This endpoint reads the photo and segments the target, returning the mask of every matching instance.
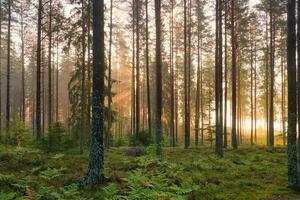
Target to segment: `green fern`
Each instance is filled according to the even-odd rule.
[[[66,170],[66,168],[62,168],[58,169],[54,168],[47,168],[47,170],[40,172],[40,176],[44,179],[47,180],[51,180],[58,177],[62,176],[62,172]]]
[[[12,192],[8,193],[4,193],[0,192],[0,199],[3,200],[11,200],[16,198],[16,193]]]

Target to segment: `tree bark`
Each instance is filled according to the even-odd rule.
[[[231,0],[231,30],[232,56],[232,147],[235,149],[237,149],[238,145],[237,144],[236,125],[236,116],[237,112],[236,107],[236,44],[235,25],[235,1],[233,0]]]
[[[112,29],[113,23],[112,25],[113,7],[113,2],[114,1],[110,0],[110,24],[109,41],[109,58],[108,75],[108,131],[107,136],[106,147],[109,148],[110,146],[111,127],[112,123],[112,112],[111,108],[112,98],[111,92],[112,88],[112,82],[111,78],[112,70]]]
[[[216,152],[219,156],[223,156],[223,138],[222,133],[223,125],[222,100],[223,93],[222,90],[222,37],[222,4],[221,0],[216,0],[216,50],[215,55],[216,53],[215,60],[215,80],[216,78],[215,85],[215,97],[216,119],[215,117],[216,123]]]
[[[10,69],[11,61],[10,57],[11,45],[11,4],[12,4],[11,0],[9,0],[8,3],[8,28],[7,45],[7,84],[6,89],[7,93],[6,104],[6,126],[7,134],[9,134],[10,128]]]
[[[24,42],[24,14],[23,3],[21,3],[20,13],[21,15],[21,63],[22,67],[21,72],[22,90],[22,94],[21,115],[21,119],[25,124],[25,116],[26,118],[25,111],[25,76],[25,68],[24,47],[25,46]],[[0,45],[1,47],[1,42]],[[1,6],[0,8],[1,10]],[[1,118],[0,120],[1,122]]]
[[[272,148],[274,145],[274,69],[275,61],[274,63],[275,50],[275,46],[274,41],[275,43],[275,37],[274,26],[275,26],[273,18],[273,12],[272,1],[270,0],[269,5],[270,3],[270,102],[269,125],[269,144]]]
[[[104,140],[103,135],[104,137],[104,92],[105,88],[104,83],[105,74],[104,51],[104,0],[93,0],[93,87],[92,118],[91,143],[90,149],[89,160],[88,172],[86,177],[80,182],[79,186],[82,187],[99,182],[103,179],[104,161],[104,148],[103,144]]]
[[[153,138],[152,137],[152,127],[151,120],[152,122],[151,115],[151,104],[150,87],[150,79],[149,62],[149,36],[148,23],[149,19],[148,10],[148,0],[146,0],[146,4],[145,2],[146,8],[146,72],[147,90],[147,101],[148,119],[148,125],[149,139]]]
[[[224,73],[225,82],[224,103],[224,129],[223,144],[224,148],[227,148],[228,143],[227,138],[227,107],[228,89],[228,54],[227,35],[227,30],[228,12],[228,1],[225,1],[225,9],[224,28],[224,49],[225,53],[224,64],[224,68],[225,66]]]
[[[156,94],[156,102],[157,106],[156,111],[156,139],[157,147],[156,152],[157,156],[161,156],[161,147],[162,127],[161,117],[162,115],[162,67],[161,46],[161,0],[155,0],[155,16],[156,36]]]
[[[139,129],[140,127],[140,63],[139,59],[140,53],[140,44],[139,46],[140,38],[140,27],[139,29],[140,24],[139,20],[140,16],[140,11],[139,0],[136,0],[136,102],[135,100],[136,106],[136,131],[136,135],[137,137],[140,131]]]
[[[174,27],[173,20],[173,16],[174,2],[175,1],[171,0],[171,14],[170,32],[170,72],[171,90],[171,102],[170,107],[171,117],[170,122],[171,120],[170,127],[170,146],[175,147],[175,135],[174,130],[175,132],[174,115],[174,70],[173,51],[173,32],[174,34],[173,25]]]
[[[189,147],[189,134],[190,136],[189,128],[190,124],[189,123],[188,100],[188,79],[187,75],[188,77],[187,54],[187,15],[186,0],[184,0],[184,114],[185,112],[184,117],[185,137],[185,140],[184,144],[185,149],[188,149]]]
[[[82,59],[81,64],[82,69],[81,92],[81,118],[80,137],[80,153],[83,153],[84,138],[86,125],[85,119],[86,113],[85,115],[86,107],[86,77],[85,79],[86,71],[85,59],[86,49],[86,40],[85,33],[86,35],[86,30],[85,9],[85,0],[81,0],[82,6]]]
[[[288,183],[289,187],[295,188],[299,188],[299,175],[297,157],[296,133],[297,132],[296,128],[297,124],[297,115],[296,111],[297,107],[297,103],[296,72],[296,29],[295,24],[296,26],[295,8],[296,4],[295,0],[288,0],[288,33],[287,52],[288,60],[287,58],[288,74]]]
[[[48,129],[50,129],[52,124],[52,62],[51,64],[52,60],[52,0],[49,0],[49,26],[48,35],[49,39],[48,50]]]

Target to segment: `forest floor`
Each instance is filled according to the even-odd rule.
[[[287,188],[287,162],[286,149],[280,147],[271,150],[266,148],[257,146],[249,147],[242,147],[237,151],[227,150],[223,159],[216,157],[212,149],[204,148],[184,150],[180,148],[165,148],[161,161],[154,156],[155,147],[151,146],[145,149],[137,148],[113,148],[105,152],[105,176],[107,181],[105,184],[78,191],[76,185],[79,179],[85,175],[88,162],[88,153],[78,154],[78,149],[56,154],[45,153],[33,148],[17,148],[0,146],[0,200],[23,199],[40,199],[44,200],[61,199],[79,200],[90,199],[123,199],[146,200],[157,199],[161,200],[174,199],[233,200],[254,200],[258,199],[269,200],[287,200],[300,199],[300,195]]]

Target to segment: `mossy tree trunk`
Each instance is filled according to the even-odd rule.
[[[101,181],[103,177],[104,163],[104,144],[103,146],[104,138],[104,78],[105,71],[104,54],[104,0],[93,0],[93,82],[92,117],[91,144],[90,149],[88,171],[87,175],[82,180],[79,185],[81,187],[97,183]]]

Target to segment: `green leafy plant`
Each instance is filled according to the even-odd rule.
[[[16,145],[17,147],[21,147],[25,146],[26,138],[26,136],[27,130],[26,130],[24,122],[22,121],[18,118],[16,118],[15,125],[14,127],[12,137],[11,135],[12,144]]]
[[[40,176],[44,179],[47,180],[51,180],[58,177],[62,176],[64,171],[66,170],[66,168],[62,168],[58,169],[54,168],[47,168],[47,170],[43,171],[40,172]]]
[[[16,195],[16,193],[12,192],[6,193],[0,192],[0,199],[3,200],[11,200],[15,199]]]

